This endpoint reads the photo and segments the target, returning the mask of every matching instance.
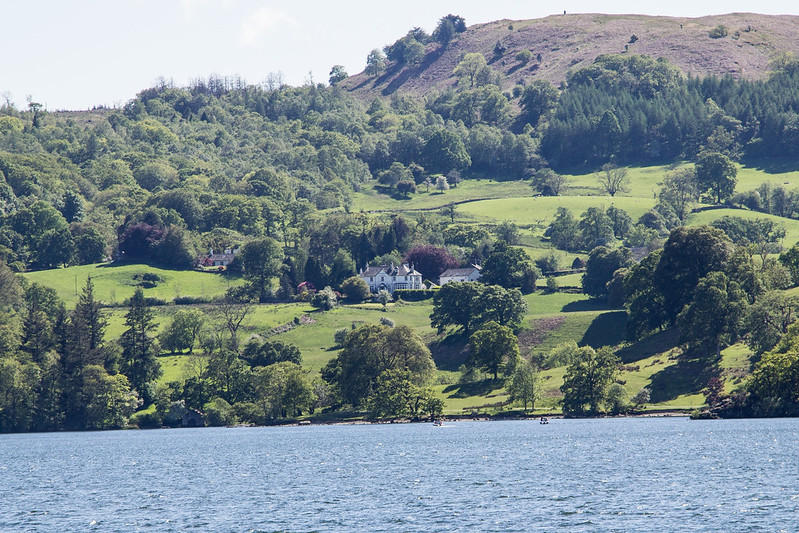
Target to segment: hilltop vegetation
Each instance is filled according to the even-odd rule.
[[[363,102],[345,90],[354,82],[334,67],[329,85],[284,86],[274,75],[261,87],[237,79],[213,78],[182,88],[165,83],[142,91],[121,109],[49,114],[34,102],[24,111],[6,103],[0,110],[0,280],[5,288],[0,313],[0,431],[120,427],[131,419],[141,427],[177,423],[187,408],[205,411],[212,423],[267,423],[304,416],[430,417],[446,413],[543,408],[578,415],[649,408],[710,406],[726,413],[791,414],[795,292],[799,279],[799,193],[794,190],[799,59],[779,55],[758,80],[688,76],[669,61],[631,53],[602,55],[568,72],[559,88],[541,79],[506,90],[500,42],[493,59],[478,48],[464,51],[450,70],[458,84],[422,99],[401,92]],[[431,37],[415,30],[369,59],[374,82],[444,58],[476,32],[455,15],[444,17]],[[370,296],[356,273],[368,264],[398,264],[412,261],[431,283],[446,267],[482,264],[482,282],[425,291]],[[200,272],[211,250],[238,252],[227,267]],[[767,371],[782,384],[773,391],[764,384]],[[526,64],[535,57],[523,53],[513,60]]]

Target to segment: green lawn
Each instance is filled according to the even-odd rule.
[[[557,197],[526,197],[480,201],[458,206],[458,211],[466,215],[473,217],[475,221],[484,223],[494,221],[509,221],[518,225],[535,226],[542,232],[554,217],[557,208],[564,207],[571,210],[573,214],[577,217],[590,207],[603,207],[607,208],[612,205],[624,209],[635,220],[654,207],[656,201],[651,198],[645,198],[598,196],[559,196]]]
[[[799,241],[799,220],[790,219],[753,211],[738,209],[728,209],[715,209],[703,211],[689,215],[686,221],[686,225],[696,225],[709,224],[718,219],[724,216],[733,216],[748,219],[755,219],[762,218],[772,220],[776,223],[782,225],[786,231],[786,235],[783,245],[787,248]]]
[[[439,208],[453,202],[461,202],[481,198],[510,198],[522,196],[529,196],[534,192],[527,181],[501,181],[469,179],[464,181],[457,186],[442,193],[437,192],[432,187],[428,193],[423,185],[418,187],[418,192],[407,199],[395,198],[384,193],[373,187],[366,187],[360,192],[354,194],[351,211],[400,211]]]
[[[131,296],[140,280],[133,278],[146,273],[156,274],[164,280],[155,287],[143,289],[145,296],[158,298],[171,301],[180,296],[211,298],[223,294],[229,286],[242,284],[240,277],[231,279],[219,273],[188,270],[168,270],[141,264],[130,264],[118,265],[111,263],[97,264],[24,273],[25,278],[53,288],[70,308],[74,306],[89,276],[93,279],[96,299],[113,304],[122,302]]]

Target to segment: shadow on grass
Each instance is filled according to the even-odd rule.
[[[651,392],[650,401],[656,403],[672,400],[681,395],[696,394],[704,388],[710,378],[718,372],[714,363],[704,359],[691,359],[687,360],[681,359],[676,364],[665,368],[652,376],[650,388]]]
[[[679,330],[676,328],[672,328],[665,331],[657,333],[616,352],[622,363],[627,364],[651,357],[671,350],[679,345]]]
[[[799,171],[799,161],[794,158],[744,158],[742,161],[747,167],[754,168],[770,174],[774,174],[785,173],[795,171]]]
[[[441,339],[433,342],[429,345],[433,359],[437,368],[441,370],[452,371],[457,371],[465,361],[468,355],[468,336],[462,333],[453,333]]]
[[[562,307],[561,312],[597,311],[606,310],[615,310],[607,305],[607,303],[602,300],[590,298],[592,299],[581,300],[568,303]]]
[[[448,386],[442,391],[451,398],[465,398],[473,396],[486,396],[495,390],[501,389],[504,385],[503,379],[499,379],[495,381],[492,379],[487,379],[471,383],[456,384]]]
[[[626,331],[627,311],[613,311],[598,315],[591,323],[578,344],[581,346],[590,346],[593,348],[598,348],[604,346],[614,346],[624,341]]]

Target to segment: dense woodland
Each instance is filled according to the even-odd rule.
[[[506,376],[521,402],[534,402],[534,369],[547,361],[520,361],[514,343],[524,309],[520,294],[532,292],[543,272],[585,265],[584,292],[628,308],[631,340],[678,325],[684,347],[712,361],[723,347],[744,337],[761,359],[749,388],[722,400],[729,413],[795,414],[797,401],[794,301],[781,291],[799,284],[799,252],[794,246],[779,257],[780,227],[728,218],[711,227],[682,228],[685,216],[700,199],[788,217],[799,217],[799,193],[766,184],[756,191],[735,195],[735,161],[779,157],[794,163],[799,149],[799,59],[777,57],[770,77],[763,81],[687,77],[665,60],[633,55],[599,56],[592,67],[572,72],[560,88],[540,81],[505,92],[484,55],[466,53],[456,68],[457,87],[418,100],[398,94],[361,103],[337,86],[346,74],[334,67],[329,84],[286,87],[276,75],[260,86],[218,76],[180,88],[166,82],[144,90],[122,108],[52,114],[33,101],[25,110],[6,102],[0,109],[0,324],[0,431],[121,427],[138,407],[157,404],[157,412],[138,419],[141,426],[170,423],[174,403],[215,414],[220,424],[234,420],[263,423],[317,409],[347,406],[380,416],[438,414],[442,405],[426,386],[435,369],[428,348],[410,329],[388,323],[341,333],[341,351],[315,381],[300,369],[301,355],[290,346],[261,343],[239,345],[234,322],[251,304],[311,298],[297,291],[303,281],[319,289],[313,304],[322,309],[369,297],[354,275],[367,264],[412,262],[430,282],[449,266],[483,264],[484,282],[436,292],[431,325],[468,337],[471,349],[468,367]],[[156,343],[146,300],[139,292],[129,303],[125,335],[115,344],[103,340],[103,322],[89,282],[77,307],[69,311],[50,289],[18,280],[16,272],[114,260],[192,269],[209,249],[241,248],[229,275],[243,275],[247,284],[229,292],[221,304],[230,314],[216,320],[231,335],[206,338],[200,350],[210,356],[207,370],[192,380],[155,390],[160,348],[194,349],[201,316],[186,316]],[[532,262],[518,245],[518,228],[508,223],[494,228],[454,223],[455,208],[411,214],[353,212],[352,194],[371,186],[400,201],[425,188],[443,191],[471,179],[530,180],[531,194],[558,195],[564,180],[559,173],[574,168],[595,171],[609,196],[625,190],[625,165],[686,161],[697,164],[665,176],[655,209],[636,222],[621,209],[592,208],[578,216],[562,207],[545,232],[552,247],[587,254],[587,264],[557,265],[552,258]],[[597,413],[611,403],[614,354],[575,348],[558,359],[568,366],[563,409],[570,414]],[[431,37],[418,29],[369,57],[366,70],[374,75],[421,61],[430,41],[445,46],[462,28],[462,18],[449,16]],[[580,383],[591,364],[608,371],[596,384]],[[630,248],[653,252],[635,263]]]

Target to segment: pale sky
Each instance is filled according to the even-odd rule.
[[[539,1],[535,0],[397,0],[393,1],[261,0],[0,0],[0,53],[0,94],[24,108],[28,96],[52,109],[86,109],[96,105],[123,105],[142,89],[152,86],[160,76],[174,81],[178,86],[211,74],[242,76],[249,84],[262,83],[270,72],[281,73],[286,84],[299,85],[310,79],[326,83],[332,66],[341,63],[350,75],[362,71],[368,53],[402,37],[412,27],[419,26],[431,33],[440,17],[452,12],[465,18],[468,25],[496,20],[540,18],[557,13],[633,13],[693,17],[734,12],[755,12],[767,14],[799,14],[799,3],[767,0],[686,1],[578,0]]]

